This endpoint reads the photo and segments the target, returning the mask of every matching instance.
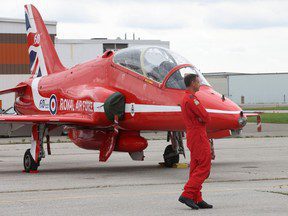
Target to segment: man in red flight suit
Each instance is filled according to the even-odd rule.
[[[180,197],[179,196],[179,201],[185,204],[193,209],[206,208],[213,208],[213,206],[205,202],[202,198],[201,190],[203,182],[209,177],[211,166],[211,154],[210,143],[207,135],[206,128],[206,124],[210,119],[209,114],[203,106],[195,95],[196,92],[199,91],[200,85],[199,79],[197,75],[193,74],[189,74],[184,77],[184,81],[186,86],[186,93],[181,104],[181,108],[186,128],[187,140],[187,146],[190,151],[190,175],[188,181],[184,187],[184,191]]]

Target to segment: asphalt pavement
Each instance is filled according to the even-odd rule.
[[[216,140],[216,159],[213,163],[210,177],[203,186],[203,196],[207,202],[214,204],[214,209],[193,211],[177,201],[184,184],[188,177],[188,169],[162,168],[157,164],[162,161],[162,155],[167,142],[163,140],[151,140],[145,153],[146,157],[144,162],[132,161],[128,154],[114,152],[107,163],[98,162],[99,152],[80,149],[70,143],[52,143],[52,156],[48,156],[42,161],[38,174],[30,174],[22,173],[22,159],[24,152],[30,146],[26,144],[0,145],[0,215],[150,215],[275,215],[287,215],[288,211],[288,138],[283,137],[279,138],[235,138]],[[181,158],[182,163],[190,160]]]

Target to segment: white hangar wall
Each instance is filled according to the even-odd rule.
[[[288,99],[288,73],[276,73],[272,74],[268,74],[262,74],[230,75],[228,80],[229,90],[229,96],[235,103],[241,104],[241,98],[243,95],[245,104],[262,104],[277,103],[287,103]]]
[[[227,97],[228,97],[228,80],[227,76],[218,76],[206,74],[204,74],[205,77],[214,90],[215,90],[220,93]]]
[[[56,39],[55,47],[60,59],[64,66],[69,68],[77,64],[85,62],[94,59],[100,54],[103,52],[103,46],[102,44],[83,42],[75,40],[62,40]]]
[[[12,88],[14,87],[21,82],[22,82],[28,79],[31,75],[29,74],[14,74],[10,75],[6,74],[1,74],[0,77],[0,90],[2,90]],[[8,94],[0,95],[0,100],[2,100],[2,107],[3,109],[7,109],[14,105],[15,95],[15,93],[10,93]]]
[[[110,49],[115,50],[141,45],[158,46],[170,49],[169,48],[169,41],[151,40],[136,40],[114,39],[116,40],[108,39],[81,39],[77,40],[71,39],[61,39],[55,38],[55,46],[60,59],[62,61],[63,65],[69,68],[77,64],[92,60],[96,58],[97,56],[102,55],[105,50]]]

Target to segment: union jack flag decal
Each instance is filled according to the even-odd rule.
[[[27,40],[28,48],[30,63],[30,71],[34,79],[36,77],[41,77],[47,75],[47,71],[41,46],[41,36],[37,31],[37,25],[36,25],[33,13],[33,8],[29,5],[25,5],[25,20],[26,24]]]

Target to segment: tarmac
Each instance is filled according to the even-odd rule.
[[[148,148],[145,152],[146,157],[144,162],[132,161],[127,153],[114,152],[107,163],[98,162],[99,152],[80,149],[71,143],[57,143],[57,139],[51,145],[52,155],[45,158],[41,163],[38,174],[32,174],[22,173],[22,163],[24,151],[29,148],[29,144],[6,144],[2,141],[0,148],[0,215],[151,215],[270,215],[287,215],[288,211],[288,137],[271,138],[260,137],[256,138],[236,138],[215,140],[216,158],[213,162],[211,175],[204,185],[203,190],[203,195],[206,201],[214,205],[214,209],[194,211],[190,209],[177,201],[177,200],[188,177],[188,169],[161,168],[158,163],[162,161],[162,154],[167,144],[165,140],[150,140]],[[182,158],[181,162],[188,162],[189,158]]]
[[[262,130],[261,132],[257,132],[257,127],[256,123],[248,123],[243,129],[243,133],[239,136],[243,138],[256,137],[265,137],[263,138],[272,137],[284,137],[288,136],[288,124],[276,124],[266,123],[262,123]]]

